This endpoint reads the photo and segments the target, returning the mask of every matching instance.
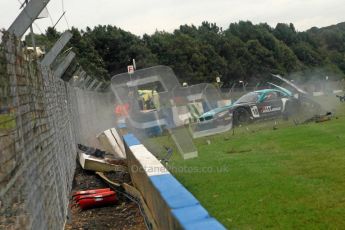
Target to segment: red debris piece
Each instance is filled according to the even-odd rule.
[[[81,197],[79,196],[88,195],[94,194],[110,191],[112,190],[109,188],[103,188],[101,189],[96,189],[90,190],[78,191],[74,193],[73,192],[72,198],[75,200],[77,200]]]
[[[82,209],[86,209],[103,206],[113,204],[115,204],[117,201],[116,193],[113,191],[104,191],[102,192],[93,194],[85,195],[81,195],[75,200],[78,206]]]

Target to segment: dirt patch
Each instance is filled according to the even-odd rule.
[[[226,153],[230,154],[245,153],[250,152],[253,150],[251,149],[243,149],[241,150],[231,149],[227,151],[226,152]]]
[[[117,183],[123,182],[121,183],[130,183],[131,181],[131,179],[129,173],[113,172],[108,172],[103,174],[110,180]]]
[[[80,230],[95,229],[100,230],[107,229],[132,229],[137,230],[146,229],[144,221],[137,204],[124,197],[117,193],[119,199],[116,205],[91,209],[82,211],[76,207],[71,208],[69,217],[64,230],[69,230],[76,229]],[[104,188],[108,187],[99,177],[92,172],[85,171],[78,165],[75,174],[72,191],[72,193],[76,191],[82,190]]]

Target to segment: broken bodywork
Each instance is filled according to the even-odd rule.
[[[235,125],[251,122],[250,121],[268,118],[272,118],[282,116],[287,120],[289,116],[302,112],[307,112],[312,116],[321,112],[321,106],[310,97],[307,92],[306,92],[288,80],[278,75],[273,75],[275,78],[280,80],[287,84],[292,89],[290,90],[269,82],[267,83],[274,88],[253,91],[244,95],[232,104],[228,105],[208,111],[200,116],[198,119],[199,123],[199,127],[207,126],[209,124],[215,124],[220,123],[225,119],[231,118]]]

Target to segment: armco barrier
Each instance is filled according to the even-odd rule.
[[[133,183],[142,194],[155,220],[158,229],[185,229],[189,230],[196,229],[210,229],[214,230],[219,229],[226,229],[216,219],[212,218],[206,210],[202,207],[197,199],[181,184],[175,179],[153,154],[148,151],[133,134],[130,133],[123,136],[128,162]]]

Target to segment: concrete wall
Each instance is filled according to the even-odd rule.
[[[0,122],[0,229],[10,228],[19,229],[61,229],[66,218],[69,193],[71,189],[75,166],[76,150],[76,130],[75,125],[76,113],[74,109],[76,101],[70,99],[75,97],[75,91],[64,82],[55,78],[49,70],[43,75],[35,60],[31,60],[23,55],[23,49],[19,41],[7,34],[3,38],[4,42],[1,48],[1,66],[6,65],[6,72],[1,72],[0,89],[0,105],[1,109]]]
[[[5,33],[0,49],[0,229],[61,229],[66,219],[70,192],[76,163],[76,143],[98,146],[96,135],[114,125],[112,92],[105,93],[92,92],[71,87],[69,84],[54,76],[50,68],[41,68],[36,59],[24,55],[23,48],[20,41]]]
[[[211,229],[215,230],[220,229],[225,229],[218,221],[211,217],[207,211],[202,207],[197,199],[170,174],[167,170],[155,157],[155,156],[146,149],[133,134],[126,134],[123,137],[126,148],[126,152],[132,181],[135,186],[142,194],[156,222],[158,229]]]

